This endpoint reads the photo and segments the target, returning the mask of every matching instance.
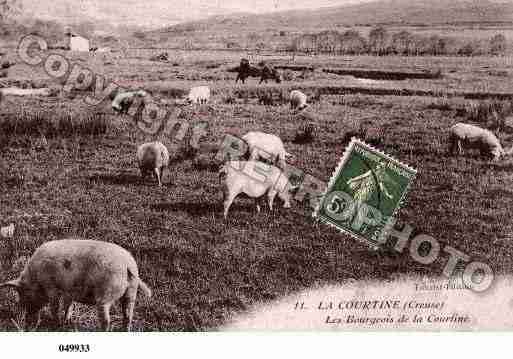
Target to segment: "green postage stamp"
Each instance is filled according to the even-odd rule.
[[[314,217],[346,233],[375,247],[386,240],[386,235],[394,222],[394,216],[396,212],[402,205],[406,195],[416,175],[417,171],[367,144],[353,137],[350,143],[332,176],[322,199],[314,212]]]

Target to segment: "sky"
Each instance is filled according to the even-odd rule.
[[[178,22],[198,19],[213,15],[219,15],[237,12],[249,12],[260,13],[264,12],[314,8],[352,4],[371,1],[369,0],[22,0],[25,14],[31,17],[36,17],[46,19],[66,19],[72,22],[90,17],[118,24],[139,25],[147,27],[156,27],[172,25]]]

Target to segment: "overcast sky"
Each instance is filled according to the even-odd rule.
[[[254,12],[259,13],[273,11],[279,11],[295,9],[315,8],[367,2],[371,0],[23,0],[25,13],[32,16],[41,18],[78,20],[82,18],[91,17],[117,23],[138,24],[155,27],[169,25],[181,21],[202,18],[213,15],[226,14],[234,12]]]

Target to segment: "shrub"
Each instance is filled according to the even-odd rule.
[[[504,118],[511,114],[512,110],[512,106],[511,102],[507,101],[491,100],[484,100],[486,101],[472,102],[468,102],[465,108],[467,115],[467,121],[482,123],[486,124],[490,121],[497,121],[497,118]]]
[[[379,146],[383,144],[385,133],[384,129],[381,127],[377,127],[370,125],[363,125],[361,130],[359,131],[363,133],[363,137],[367,143],[368,143],[374,146]]]
[[[320,89],[315,89],[311,95],[309,97],[308,101],[312,103],[315,103],[320,101],[321,97],[321,93]]]
[[[286,70],[282,73],[282,77],[284,81],[293,81],[295,80],[295,76],[293,71],[290,70]]]
[[[480,123],[485,127],[491,130],[502,132],[508,127],[505,119],[513,113],[512,103],[508,101],[490,100],[485,100],[487,101],[473,102],[468,103],[465,108],[466,117],[469,122],[475,122]]]
[[[236,103],[236,99],[233,94],[228,94],[223,97],[223,103],[228,104],[234,104]]]
[[[314,71],[309,69],[303,69],[301,73],[298,77],[300,79],[307,80],[312,78],[314,74]]]
[[[502,34],[498,34],[494,36],[493,36],[490,41],[490,53],[493,55],[502,55],[506,52],[507,46],[507,42],[506,37]]]
[[[0,131],[5,139],[6,138],[17,136],[25,136],[51,138],[83,136],[85,135],[98,136],[106,134],[108,127],[105,113],[97,112],[81,113],[79,114],[71,112],[56,114],[52,111],[34,111],[23,109],[18,113],[9,113],[0,119]]]
[[[313,142],[316,136],[318,130],[317,126],[313,123],[311,122],[307,122],[307,123],[299,128],[293,140],[294,143],[299,143],[301,144]]]
[[[443,111],[449,111],[453,109],[452,105],[447,97],[437,97],[430,103],[426,106],[426,109],[431,109]]]
[[[487,73],[488,75],[498,77],[507,77],[509,76],[509,72],[505,70],[489,70]]]
[[[192,164],[193,168],[200,170],[205,170],[214,172],[215,171],[219,170],[220,166],[223,162],[216,160],[215,155],[216,154],[206,154],[202,153],[197,156],[193,159]]]
[[[366,107],[367,107],[376,103],[368,96],[363,95],[359,94],[348,94],[341,97],[340,104],[347,106],[359,108]]]
[[[264,92],[260,93],[259,94],[259,104],[264,104],[262,105],[270,106],[274,105],[273,97],[273,93],[269,91]]]
[[[224,91],[222,91],[221,95],[221,99],[222,103],[229,104],[235,104],[236,102],[236,98],[234,93],[231,89],[227,89]]]

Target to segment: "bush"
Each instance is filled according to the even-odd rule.
[[[293,140],[294,143],[299,143],[301,144],[313,142],[316,136],[318,130],[317,125],[311,122],[307,122],[307,123],[299,128]]]
[[[259,104],[264,104],[262,105],[270,106],[274,105],[273,97],[273,93],[271,92],[262,92],[264,93],[259,93]]]
[[[230,95],[225,95],[222,100],[224,104],[235,104],[236,102],[236,98],[232,95],[234,94],[228,94]]]
[[[426,109],[431,109],[443,111],[449,111],[453,109],[452,105],[447,97],[437,97],[430,103],[426,106]]]
[[[365,126],[365,124],[360,131],[363,135],[364,141],[374,146],[379,146],[383,144],[384,142],[385,132],[383,128],[381,127],[377,127],[370,125]]]
[[[312,103],[315,103],[320,101],[321,97],[321,93],[320,89],[315,89],[311,95],[309,97],[308,101]]]
[[[489,120],[493,113],[496,113],[501,116],[506,116],[510,114],[512,110],[511,107],[511,102],[507,101],[491,100],[483,100],[485,101],[471,102],[467,103],[466,107],[465,107],[467,115],[467,120],[477,122],[485,122]]]
[[[513,112],[512,103],[508,101],[490,100],[484,100],[486,101],[470,102],[466,104],[465,108],[467,121],[479,123],[490,129],[502,131],[505,125],[505,118],[509,116]]]
[[[229,104],[235,104],[236,102],[236,98],[233,91],[230,89],[225,90],[227,91],[223,91],[221,98],[222,103]]]
[[[294,81],[295,79],[295,75],[293,71],[289,70],[286,70],[282,73],[282,77],[284,81]]]
[[[202,153],[197,156],[193,159],[192,164],[193,168],[197,169],[198,170],[205,170],[213,172],[218,171],[223,162],[216,160],[215,155],[216,154],[206,154]]]
[[[42,112],[40,111],[29,111],[24,109],[19,113],[10,113],[5,115],[0,120],[0,131],[3,137],[25,136],[51,138],[62,138],[88,135],[93,136],[105,135],[108,129],[106,115],[100,112],[84,113],[79,114],[70,112],[57,114],[51,111]]]
[[[502,34],[498,34],[494,36],[493,36],[491,40],[490,41],[490,53],[493,55],[501,55],[505,54],[507,47],[507,42],[506,37]]]
[[[488,75],[498,77],[507,77],[509,76],[509,72],[505,70],[489,70],[487,73]]]
[[[358,108],[364,108],[374,104],[376,103],[368,96],[363,95],[359,94],[350,94],[342,96],[341,100],[339,100],[339,104],[341,104],[347,106]]]
[[[165,62],[169,61],[169,54],[166,52],[162,53],[159,53],[161,54],[155,55],[150,57],[150,61],[161,61]]]
[[[311,79],[314,75],[314,71],[313,71],[309,69],[303,69],[301,73],[298,77],[300,79],[306,80]]]

